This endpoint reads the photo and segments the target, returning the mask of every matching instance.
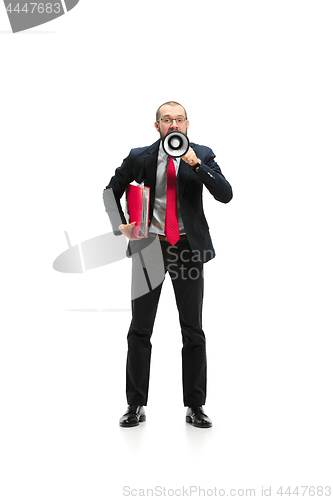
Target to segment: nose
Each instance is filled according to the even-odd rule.
[[[172,124],[170,125],[170,129],[173,130],[178,130],[178,125],[176,119],[172,119]],[[175,126],[174,124],[175,121]]]

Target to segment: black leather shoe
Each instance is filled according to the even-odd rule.
[[[138,426],[140,421],[141,422],[146,421],[146,417],[144,408],[143,406],[129,405],[124,415],[120,418],[119,423],[121,427],[129,427]]]
[[[186,414],[186,422],[191,424],[196,427],[205,428],[213,427],[212,426],[212,422],[210,418],[204,413],[202,406],[197,406],[195,407],[188,407]]]

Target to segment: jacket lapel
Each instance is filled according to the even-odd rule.
[[[158,152],[160,141],[159,139],[147,149],[145,159],[146,176],[146,180],[145,185],[150,188],[150,202],[149,219],[151,220],[153,215],[153,211],[155,195],[156,176],[157,166]]]

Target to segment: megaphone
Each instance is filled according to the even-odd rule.
[[[162,142],[163,149],[167,155],[176,158],[183,156],[188,151],[189,147],[189,140],[187,135],[177,130],[173,130],[166,134]]]

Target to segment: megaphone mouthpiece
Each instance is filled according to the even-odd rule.
[[[189,140],[186,134],[177,130],[175,130],[167,133],[162,141],[162,145],[164,150],[167,155],[174,158],[178,158],[184,155],[188,151],[189,147]]]

